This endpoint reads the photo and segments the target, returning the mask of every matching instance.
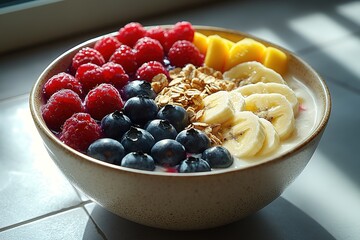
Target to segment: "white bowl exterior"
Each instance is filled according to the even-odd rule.
[[[181,176],[140,174],[135,172],[100,166],[94,162],[82,159],[67,151],[42,134],[46,146],[50,156],[70,181],[92,199],[108,210],[126,219],[149,226],[167,229],[180,230],[200,229],[219,226],[230,223],[245,217],[262,208],[278,197],[291,182],[297,177],[307,164],[314,152],[321,136],[320,134],[306,146],[293,153],[286,159],[281,159],[265,164],[241,170],[203,176]]]
[[[40,105],[42,104],[39,98],[42,86],[47,77],[64,70],[70,65],[72,55],[81,47],[96,42],[92,40],[66,52],[52,63],[43,73],[34,87],[30,97],[30,106],[35,124],[44,142],[49,154],[68,179],[79,189],[100,205],[112,212],[129,220],[149,226],[167,229],[181,230],[200,229],[219,226],[238,220],[262,208],[278,197],[291,182],[297,177],[307,164],[314,152],[325,128],[330,110],[330,101],[326,86],[321,83],[308,82],[309,85],[315,84],[320,91],[316,101],[325,106],[319,108],[319,114],[326,117],[319,117],[319,125],[314,137],[304,142],[301,147],[280,158],[242,169],[233,169],[226,172],[207,174],[170,174],[144,173],[140,171],[115,167],[90,158],[71,149],[63,144],[47,128],[41,117]],[[221,29],[222,33],[236,38],[238,33]],[[310,73],[304,73],[306,77],[320,78],[310,67]],[[305,64],[295,57],[291,57],[290,61],[294,61],[299,65]]]

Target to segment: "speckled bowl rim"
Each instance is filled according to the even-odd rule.
[[[39,101],[43,97],[36,94],[42,93],[42,87],[45,80],[43,79],[54,66],[60,63],[63,58],[69,54],[74,54],[79,49],[85,46],[90,45],[105,35],[113,35],[117,32],[102,35],[88,40],[73,47],[62,54],[52,61],[41,74],[32,88],[29,99],[30,111],[35,124],[37,125],[38,130],[41,130],[53,143],[58,145],[62,148],[69,154],[70,154],[80,161],[87,161],[105,170],[112,170],[124,173],[131,173],[155,176],[184,178],[219,175],[250,170],[268,164],[274,164],[279,161],[284,161],[293,154],[303,149],[319,135],[325,128],[329,120],[331,109],[331,99],[329,90],[325,82],[319,74],[307,63],[294,53],[278,45],[265,40],[240,31],[217,27],[197,25],[193,25],[196,30],[211,31],[215,31],[220,34],[234,34],[243,37],[248,37],[280,49],[297,60],[316,75],[324,95],[324,114],[310,135],[299,143],[293,148],[280,155],[280,156],[239,168],[229,168],[225,170],[208,172],[188,173],[173,173],[153,171],[147,171],[134,169],[123,167],[108,163],[95,159],[73,149],[62,142],[51,131],[46,125],[42,117]],[[173,25],[161,25],[162,27],[167,28]],[[152,27],[151,25],[146,28]]]

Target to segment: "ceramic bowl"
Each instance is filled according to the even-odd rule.
[[[108,164],[92,158],[72,149],[60,141],[47,127],[42,117],[40,108],[44,104],[42,94],[42,88],[46,80],[51,76],[67,69],[75,53],[84,46],[92,46],[99,38],[92,39],[77,46],[61,55],[48,66],[37,80],[31,92],[30,99],[30,107],[33,120],[50,156],[72,184],[95,202],[110,211],[126,219],[152,227],[177,230],[186,230],[210,228],[227,224],[243,218],[261,209],[281,195],[286,188],[303,170],[311,158],[325,129],[329,118],[331,106],[330,95],[325,83],[321,78],[310,66],[297,56],[287,50],[268,42],[238,31],[212,27],[196,26],[196,30],[207,35],[216,34],[226,37],[231,40],[237,41],[245,37],[250,37],[259,41],[268,46],[274,46],[282,50],[289,56],[289,67],[288,74],[298,79],[309,88],[313,95],[317,110],[316,122],[312,131],[296,146],[277,157],[241,168],[209,173],[193,173],[187,174],[141,171]]]

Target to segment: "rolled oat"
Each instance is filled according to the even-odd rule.
[[[204,109],[203,99],[207,96],[216,92],[224,90],[226,91],[230,91],[236,87],[233,81],[224,80],[221,72],[220,72],[208,67],[201,67],[197,68],[193,65],[189,64],[182,68],[176,68],[170,71],[169,70],[170,81],[164,74],[160,74],[154,77],[152,81],[152,86],[157,94],[157,96],[155,100],[159,106],[164,106],[168,104],[180,105],[188,112],[191,124],[187,127],[192,127],[204,131],[209,137],[212,143],[217,145],[222,143],[223,139],[219,130],[221,125],[209,125],[198,121],[201,117],[203,115]]]

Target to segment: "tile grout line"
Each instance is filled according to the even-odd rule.
[[[80,207],[83,207],[85,204],[92,203],[91,199],[86,201],[84,201],[79,204],[72,206],[48,213],[40,216],[36,217],[20,222],[10,225],[0,229],[0,233],[17,227],[30,223],[49,217],[54,216],[60,213],[66,212]]]
[[[101,236],[104,240],[108,240],[108,239],[105,234],[98,225],[92,217],[88,210],[85,208],[85,204],[81,207],[84,209],[86,213],[89,217],[93,223],[96,229],[96,230]]]
[[[26,96],[28,96],[29,98],[30,92],[25,92],[27,93],[22,93],[18,95],[5,98],[1,99],[0,100],[0,104],[1,104],[8,101],[12,101],[17,99],[22,98]]]
[[[74,190],[80,201],[83,201],[81,195],[80,191],[79,193],[80,190],[79,190],[75,187],[69,182],[72,187]]]
[[[96,229],[96,230],[99,234],[104,240],[108,240],[105,234],[97,224],[94,219],[93,219],[91,215],[85,207],[86,204],[92,203],[92,201],[90,200],[86,201],[88,202],[83,202],[85,203],[81,206],[84,210],[94,225]],[[79,199],[81,200],[81,196],[79,190],[78,190],[73,186],[72,186],[76,193]]]

